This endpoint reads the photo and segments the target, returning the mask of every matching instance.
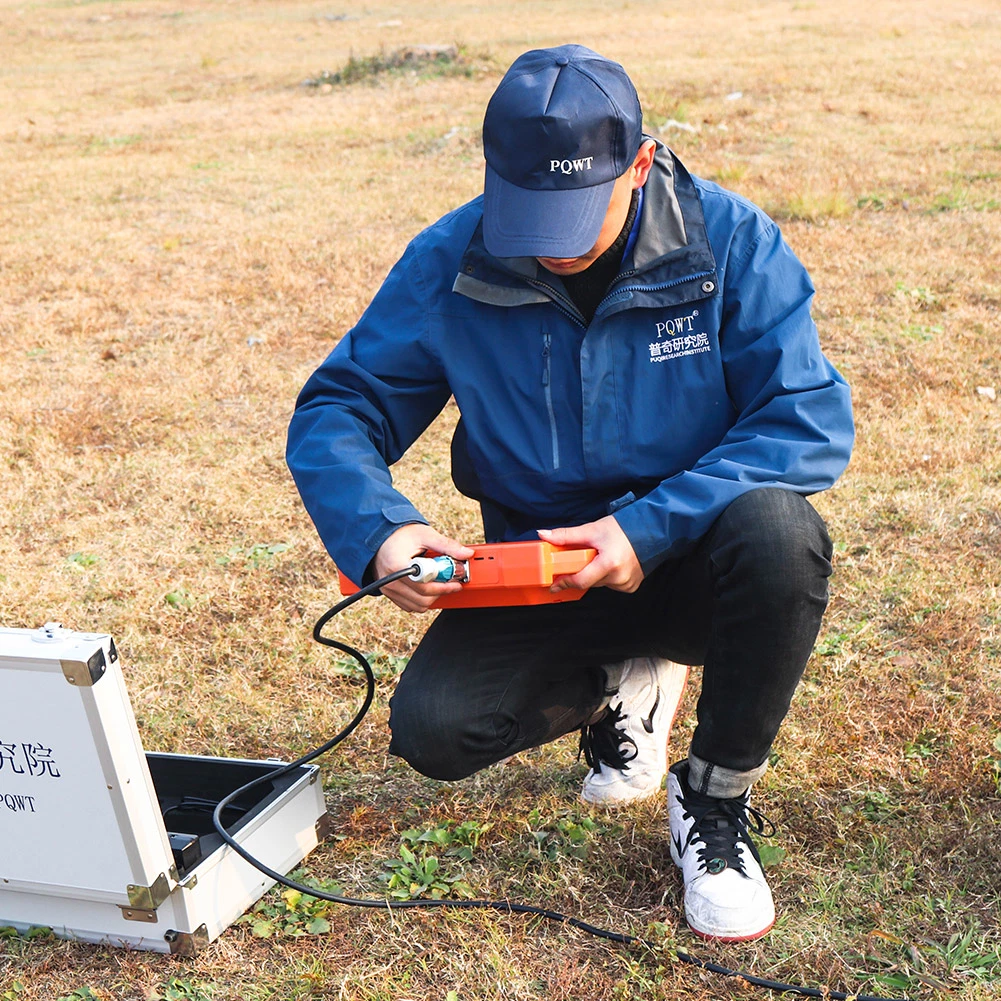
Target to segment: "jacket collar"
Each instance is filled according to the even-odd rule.
[[[658,291],[668,285],[677,290],[678,301],[701,297],[705,293],[691,294],[700,284],[694,280],[715,272],[715,260],[709,243],[700,199],[691,175],[670,149],[658,141],[654,163],[644,189],[644,197],[638,235],[631,253],[623,262],[620,274],[609,293],[613,300],[617,298],[615,287],[628,282],[630,294]],[[483,243],[481,219],[463,255],[452,290],[475,300],[495,305],[514,306],[565,298],[562,282],[539,265],[535,258],[496,258],[488,253]]]

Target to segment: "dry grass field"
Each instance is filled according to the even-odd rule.
[[[377,655],[378,701],[357,735],[323,765],[327,799],[339,835],[309,857],[307,872],[356,894],[376,894],[408,828],[475,843],[470,862],[438,853],[475,894],[533,902],[609,927],[664,940],[663,951],[626,950],[563,927],[499,914],[362,912],[288,905],[274,892],[254,923],[239,923],[193,960],[34,938],[0,937],[0,999],[194,999],[200,1001],[744,998],[758,992],[671,960],[674,948],[774,979],[893,996],[989,999],[1001,983],[1001,485],[1001,9],[994,0],[702,0],[514,0],[509,4],[336,0],[0,0],[0,603],[0,625],[34,627],[48,620],[115,635],[146,749],[288,759],[323,741],[349,718],[364,691],[356,676],[310,640],[311,622],[337,598],[336,580],[283,464],[284,434],[298,388],[357,316],[412,234],[481,189],[481,112],[507,64],[525,48],[579,40],[624,63],[639,87],[649,130],[666,139],[693,171],[745,194],[771,211],[818,285],[815,314],[826,350],[853,386],[859,439],[852,465],[836,489],[816,499],[838,545],[832,607],[757,802],[780,827],[769,871],[781,917],[771,935],[752,945],[722,948],[694,940],[680,915],[680,888],[667,852],[664,802],[601,815],[576,801],[583,768],[569,739],[454,785],[428,781],[386,755],[387,696],[427,622],[372,599],[336,620],[336,634]],[[452,490],[446,450],[455,414],[448,410],[397,468],[397,480],[438,528],[472,542],[480,536],[477,511]],[[433,70],[379,69],[396,50],[415,44],[458,44],[460,59]],[[676,738],[682,749],[692,728],[693,694]],[[352,64],[351,80],[303,86]],[[330,930],[306,934],[309,918],[326,917]]]

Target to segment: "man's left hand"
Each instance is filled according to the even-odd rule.
[[[596,586],[605,586],[617,591],[634,592],[644,580],[644,574],[631,544],[614,517],[608,516],[577,527],[537,531],[543,541],[562,546],[570,545],[597,550],[597,555],[578,573],[559,577],[549,589],[552,593],[571,588],[585,589]]]

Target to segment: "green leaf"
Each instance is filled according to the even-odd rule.
[[[260,920],[254,922],[251,929],[253,936],[260,938],[270,938],[274,933],[274,924],[270,921]]]
[[[909,989],[911,985],[909,976],[903,974],[888,974],[884,975],[876,975],[873,979],[889,987],[902,991]]]
[[[993,742],[993,746],[996,751],[1001,752],[1001,735],[998,735]]]
[[[89,568],[98,562],[98,556],[83,552],[75,552],[67,556],[66,559],[69,564],[79,569]]]
[[[758,846],[758,851],[763,867],[767,868],[776,866],[781,863],[787,853],[785,849],[775,845],[764,844]]]
[[[281,894],[286,903],[289,910],[294,911],[297,909],[302,900],[303,896],[300,891],[292,889],[287,889]]]
[[[331,929],[330,923],[327,919],[320,917],[315,917],[306,925],[306,930],[311,934],[315,935],[328,933]]]
[[[169,592],[164,595],[164,601],[171,607],[180,609],[192,607],[193,600],[189,592],[183,587],[179,587],[174,590]]]

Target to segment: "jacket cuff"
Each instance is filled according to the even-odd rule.
[[[375,524],[360,543],[350,546],[340,560],[335,559],[338,570],[343,572],[351,581],[360,586],[375,579],[373,563],[377,552],[388,538],[403,525],[416,523],[429,524],[422,514],[410,504],[402,503],[384,507],[374,520]]]
[[[629,541],[640,564],[644,576],[648,576],[672,554],[672,550],[680,547],[671,545],[662,526],[663,514],[651,509],[651,506],[640,499],[615,510],[612,514]]]

